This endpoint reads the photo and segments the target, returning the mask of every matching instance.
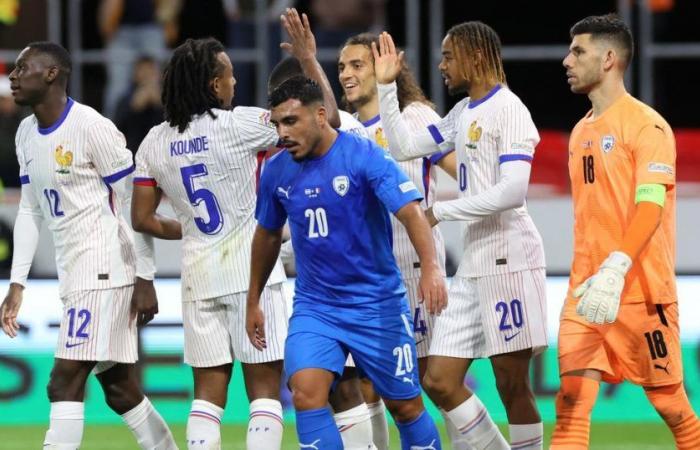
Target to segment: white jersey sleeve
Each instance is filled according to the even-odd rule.
[[[260,151],[263,151],[274,145],[279,141],[279,137],[274,126],[270,121],[270,111],[255,107],[248,107],[240,106],[233,109],[233,113],[228,116],[232,124],[231,129],[237,133],[236,139],[244,143],[247,150],[254,154]]]
[[[20,168],[21,194],[20,202],[13,233],[14,249],[11,271],[10,282],[25,286],[38,243],[41,226],[43,219],[41,208],[34,192],[29,186],[23,152],[17,151],[17,157]],[[15,138],[19,138],[22,131],[21,126]]]
[[[381,118],[392,155],[397,161],[401,161],[434,154],[440,152],[448,152],[454,148],[455,128],[454,119],[459,115],[458,111],[463,108],[464,101],[458,103],[448,115],[438,122],[416,130],[412,130],[403,118],[399,109],[396,82],[389,84],[377,84],[378,90]]]

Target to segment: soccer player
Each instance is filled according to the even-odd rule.
[[[185,340],[184,359],[193,368],[195,393],[187,426],[187,438],[189,449],[220,448],[220,422],[227,400],[227,390],[234,358],[241,360],[250,406],[247,448],[257,450],[280,449],[283,431],[282,408],[279,398],[284,343],[287,332],[287,310],[282,288],[285,277],[281,264],[277,263],[262,296],[263,307],[268,316],[267,329],[271,344],[265,352],[257,352],[248,341],[245,331],[245,296],[249,281],[251,241],[255,226],[253,215],[255,202],[257,153],[277,143],[279,137],[269,122],[269,111],[251,107],[231,108],[235,82],[232,64],[221,43],[213,39],[189,40],[176,49],[165,70],[163,97],[166,121],[151,130],[137,151],[132,212],[134,228],[159,238],[176,239],[183,235],[182,293]],[[315,56],[315,47],[307,44],[312,38],[307,19],[302,20],[295,11],[289,11],[284,20],[293,41],[284,47],[298,57],[305,71],[328,85]],[[162,193],[169,198],[177,215],[177,221],[156,213]],[[337,109],[333,99],[331,110]]]
[[[378,41],[378,36],[370,33],[362,33],[347,40],[339,55],[338,64],[339,80],[344,92],[344,98],[373,140],[388,152],[388,146],[379,112],[379,104],[371,44]],[[426,312],[425,305],[418,295],[418,283],[420,275],[420,263],[405,228],[396,218],[392,217],[393,252],[402,275],[402,280],[407,290],[417,349],[419,376],[422,381],[427,366],[428,354],[433,333],[434,316]],[[397,79],[398,99],[403,118],[412,129],[424,128],[440,119],[416,82],[408,67],[404,63]],[[434,203],[437,192],[437,175],[435,167],[439,165],[455,177],[455,156],[453,152],[447,153],[438,152],[433,156],[399,162],[399,166],[417,187],[424,198],[422,205],[427,209]],[[388,449],[388,428],[383,404],[368,379],[362,379],[363,393],[371,412],[375,446],[381,450]],[[444,277],[445,271],[445,254],[444,241],[439,228],[435,227],[433,233],[439,265]]]
[[[348,352],[352,354],[357,367],[369,376],[394,417],[400,431],[403,448],[441,448],[436,428],[423,406],[416,374],[415,343],[405,292],[391,249],[391,228],[388,211],[394,212],[408,230],[421,262],[420,291],[431,313],[438,313],[446,303],[444,281],[437,263],[431,232],[417,202],[422,198],[414,185],[383,150],[370,141],[351,134],[333,130],[328,123],[320,89],[313,81],[299,77],[285,81],[270,97],[271,118],[286,149],[269,162],[261,178],[256,214],[258,222],[252,245],[252,263],[246,326],[250,340],[259,350],[269,347],[264,325],[268,319],[259,305],[261,293],[278,255],[283,224],[289,219],[298,272],[295,288],[294,308],[285,349],[285,366],[297,414],[297,430],[302,448],[342,449],[342,440],[327,404],[329,392],[342,372]]]
[[[334,390],[329,397],[329,402],[334,412],[334,419],[340,432],[344,448],[351,450],[366,450],[371,447],[373,442],[377,444],[377,440],[373,438],[373,429],[376,423],[380,423],[379,430],[375,435],[388,442],[388,426],[384,412],[383,403],[379,403],[381,407],[381,418],[377,411],[377,407],[372,408],[372,416],[369,408],[364,399],[358,377],[351,357],[348,357],[345,370]],[[271,71],[268,81],[268,96],[285,81],[296,76],[303,76],[302,67],[296,58],[288,57],[279,62]],[[340,123],[340,130],[366,138],[370,137],[365,127],[352,114],[339,109]],[[294,250],[290,239],[281,245],[280,258],[285,264],[294,258]],[[285,151],[282,147],[267,152],[266,159],[281,151]],[[376,445],[381,450],[387,446]]]
[[[567,297],[561,316],[558,345],[561,386],[556,400],[557,420],[550,449],[588,449],[591,411],[595,403],[601,381],[616,383],[626,380],[642,386],[648,399],[672,431],[678,449],[700,449],[700,424],[684,391],[674,264],[675,256],[675,142],[671,127],[658,113],[626,92],[623,77],[633,55],[633,38],[627,25],[615,15],[587,17],[572,26],[570,50],[563,63],[572,92],[587,95],[593,107],[574,127],[569,141],[569,168],[574,206],[574,254]]]
[[[123,417],[142,449],[177,449],[167,426],[137,385],[133,362],[137,360],[137,328],[130,316],[138,316],[139,325],[149,321],[157,310],[157,302],[151,280],[152,274],[136,273],[136,255],[131,230],[121,213],[123,204],[128,198],[126,180],[134,169],[131,153],[127,148],[124,137],[110,121],[91,108],[67,97],[66,90],[71,68],[71,57],[63,47],[50,41],[30,44],[21,52],[9,77],[15,102],[32,108],[34,114],[22,121],[16,135],[17,158],[20,166],[21,198],[14,229],[15,248],[9,291],[0,308],[0,321],[5,334],[15,338],[19,329],[17,318],[31,263],[37,247],[41,224],[45,220],[52,234],[55,247],[61,300],[64,306],[54,364],[47,389],[50,402],[50,424],[42,448],[68,450],[80,447],[84,424],[84,392],[87,378],[92,370],[102,386],[108,406]]]
[[[450,305],[436,321],[424,386],[431,399],[445,411],[458,433],[452,432],[453,446],[460,448],[493,449],[542,449],[542,423],[529,382],[530,359],[546,347],[545,298],[545,265],[542,240],[526,209],[525,201],[534,149],[540,139],[529,112],[517,96],[507,87],[500,54],[500,39],[493,29],[480,22],[466,22],[450,28],[442,43],[442,59],[439,66],[450,94],[469,93],[442,120],[413,134],[400,113],[394,82],[401,70],[403,53],[397,54],[391,37],[384,32],[373,48],[382,122],[391,152],[399,160],[432,154],[439,150],[455,149],[458,163],[459,199],[435,203],[425,213],[432,225],[444,220],[459,220],[464,222],[464,254],[450,288]],[[463,385],[464,375],[475,358],[491,359],[497,387],[509,420],[510,446],[503,438],[478,398]]]

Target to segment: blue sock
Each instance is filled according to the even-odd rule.
[[[418,417],[410,422],[404,423],[396,422],[400,435],[402,450],[441,450],[441,444],[438,431],[430,415],[424,410]]]
[[[296,412],[296,427],[301,449],[307,448],[314,450],[342,450],[343,446],[341,436],[338,430],[332,415],[328,408],[316,409]]]

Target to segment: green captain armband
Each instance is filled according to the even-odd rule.
[[[666,187],[661,184],[641,184],[637,186],[635,200],[635,204],[645,201],[651,202],[663,207],[665,203],[665,199]]]

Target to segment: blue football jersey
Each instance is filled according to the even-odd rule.
[[[391,157],[372,141],[344,132],[338,132],[338,137],[326,154],[318,158],[295,162],[287,152],[281,152],[269,162],[261,178],[255,218],[262,227],[272,230],[281,228],[288,217],[296,260],[297,278],[295,285],[295,302],[309,300],[335,307],[365,305],[380,308],[383,302],[400,302],[406,292],[392,252],[392,238],[389,212],[394,213],[409,202],[423,200],[420,193]]]

